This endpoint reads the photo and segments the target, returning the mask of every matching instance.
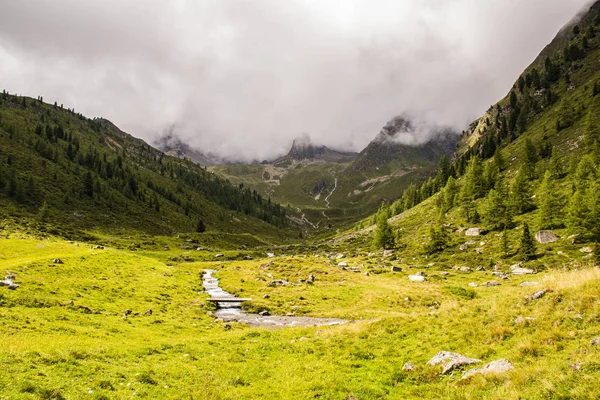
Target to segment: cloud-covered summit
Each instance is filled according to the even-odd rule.
[[[403,112],[419,115],[433,124],[461,128],[505,94],[515,79],[562,26],[583,7],[587,0],[447,0],[399,1],[375,0],[179,0],[167,2],[140,0],[25,0],[0,3],[0,87],[31,96],[43,95],[46,101],[58,101],[87,115],[106,117],[128,132],[151,141],[173,125],[178,135],[194,146],[234,159],[270,159],[287,151],[292,140],[302,132],[308,132],[314,143],[351,150],[362,149],[391,117]]]

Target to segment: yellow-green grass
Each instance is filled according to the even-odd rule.
[[[429,281],[422,283],[409,282],[406,275],[414,270],[393,274],[386,269],[371,268],[371,275],[340,270],[325,255],[287,256],[267,260],[169,263],[128,250],[98,250],[57,240],[24,239],[0,239],[0,271],[14,271],[21,286],[15,292],[0,287],[0,399],[83,398],[306,399],[311,398],[346,399],[352,394],[361,399],[451,398],[597,398],[600,394],[596,381],[598,370],[597,349],[588,343],[600,334],[600,271],[590,268],[568,271],[547,271],[534,276],[509,279],[497,287],[468,288],[468,283],[492,280],[492,276],[477,272],[462,274],[455,272],[443,279],[435,266],[425,269]],[[274,313],[295,312],[302,315],[350,318],[356,322],[336,327],[305,327],[270,330],[216,322],[208,315],[207,295],[201,292],[201,272],[208,268],[215,269],[224,289],[253,298],[249,308],[265,308]],[[425,362],[442,349],[489,361],[506,357],[516,368],[507,374],[460,381],[461,372],[442,377],[437,368],[425,367]],[[363,255],[347,259],[350,265],[366,270],[377,262]],[[543,287],[555,290],[538,301],[528,302],[523,297]],[[271,289],[266,274],[298,284]],[[414,372],[402,372],[402,365],[409,360],[418,367]],[[517,316],[532,317],[536,320],[522,325],[513,323]],[[297,283],[312,273],[316,276],[315,284]],[[519,287],[525,279],[540,282],[536,287]],[[121,312],[129,309],[140,315],[123,318]],[[58,256],[65,263],[59,266],[50,261]],[[151,309],[153,315],[140,314]],[[260,268],[272,260],[273,265]]]

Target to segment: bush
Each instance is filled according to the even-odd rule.
[[[460,287],[450,286],[445,288],[447,292],[456,296],[459,297],[470,300],[475,298],[477,293],[473,290]]]

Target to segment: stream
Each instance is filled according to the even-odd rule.
[[[241,302],[229,302],[217,302],[217,309],[214,314],[215,317],[221,319],[226,322],[237,321],[254,327],[277,328],[300,326],[329,326],[343,324],[350,321],[332,318],[321,318],[289,316],[264,316],[257,314],[248,313],[242,310],[241,306]],[[214,270],[206,270],[203,276],[203,286],[207,294],[216,299],[222,298],[230,300],[238,298],[223,290],[218,283],[218,279],[213,276]]]

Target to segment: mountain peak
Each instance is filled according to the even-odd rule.
[[[347,162],[351,161],[355,158],[356,153],[337,151],[338,150],[333,150],[324,145],[317,145],[313,143],[309,135],[305,133],[294,139],[290,150],[286,156],[296,161],[306,160],[322,160],[332,162]]]

